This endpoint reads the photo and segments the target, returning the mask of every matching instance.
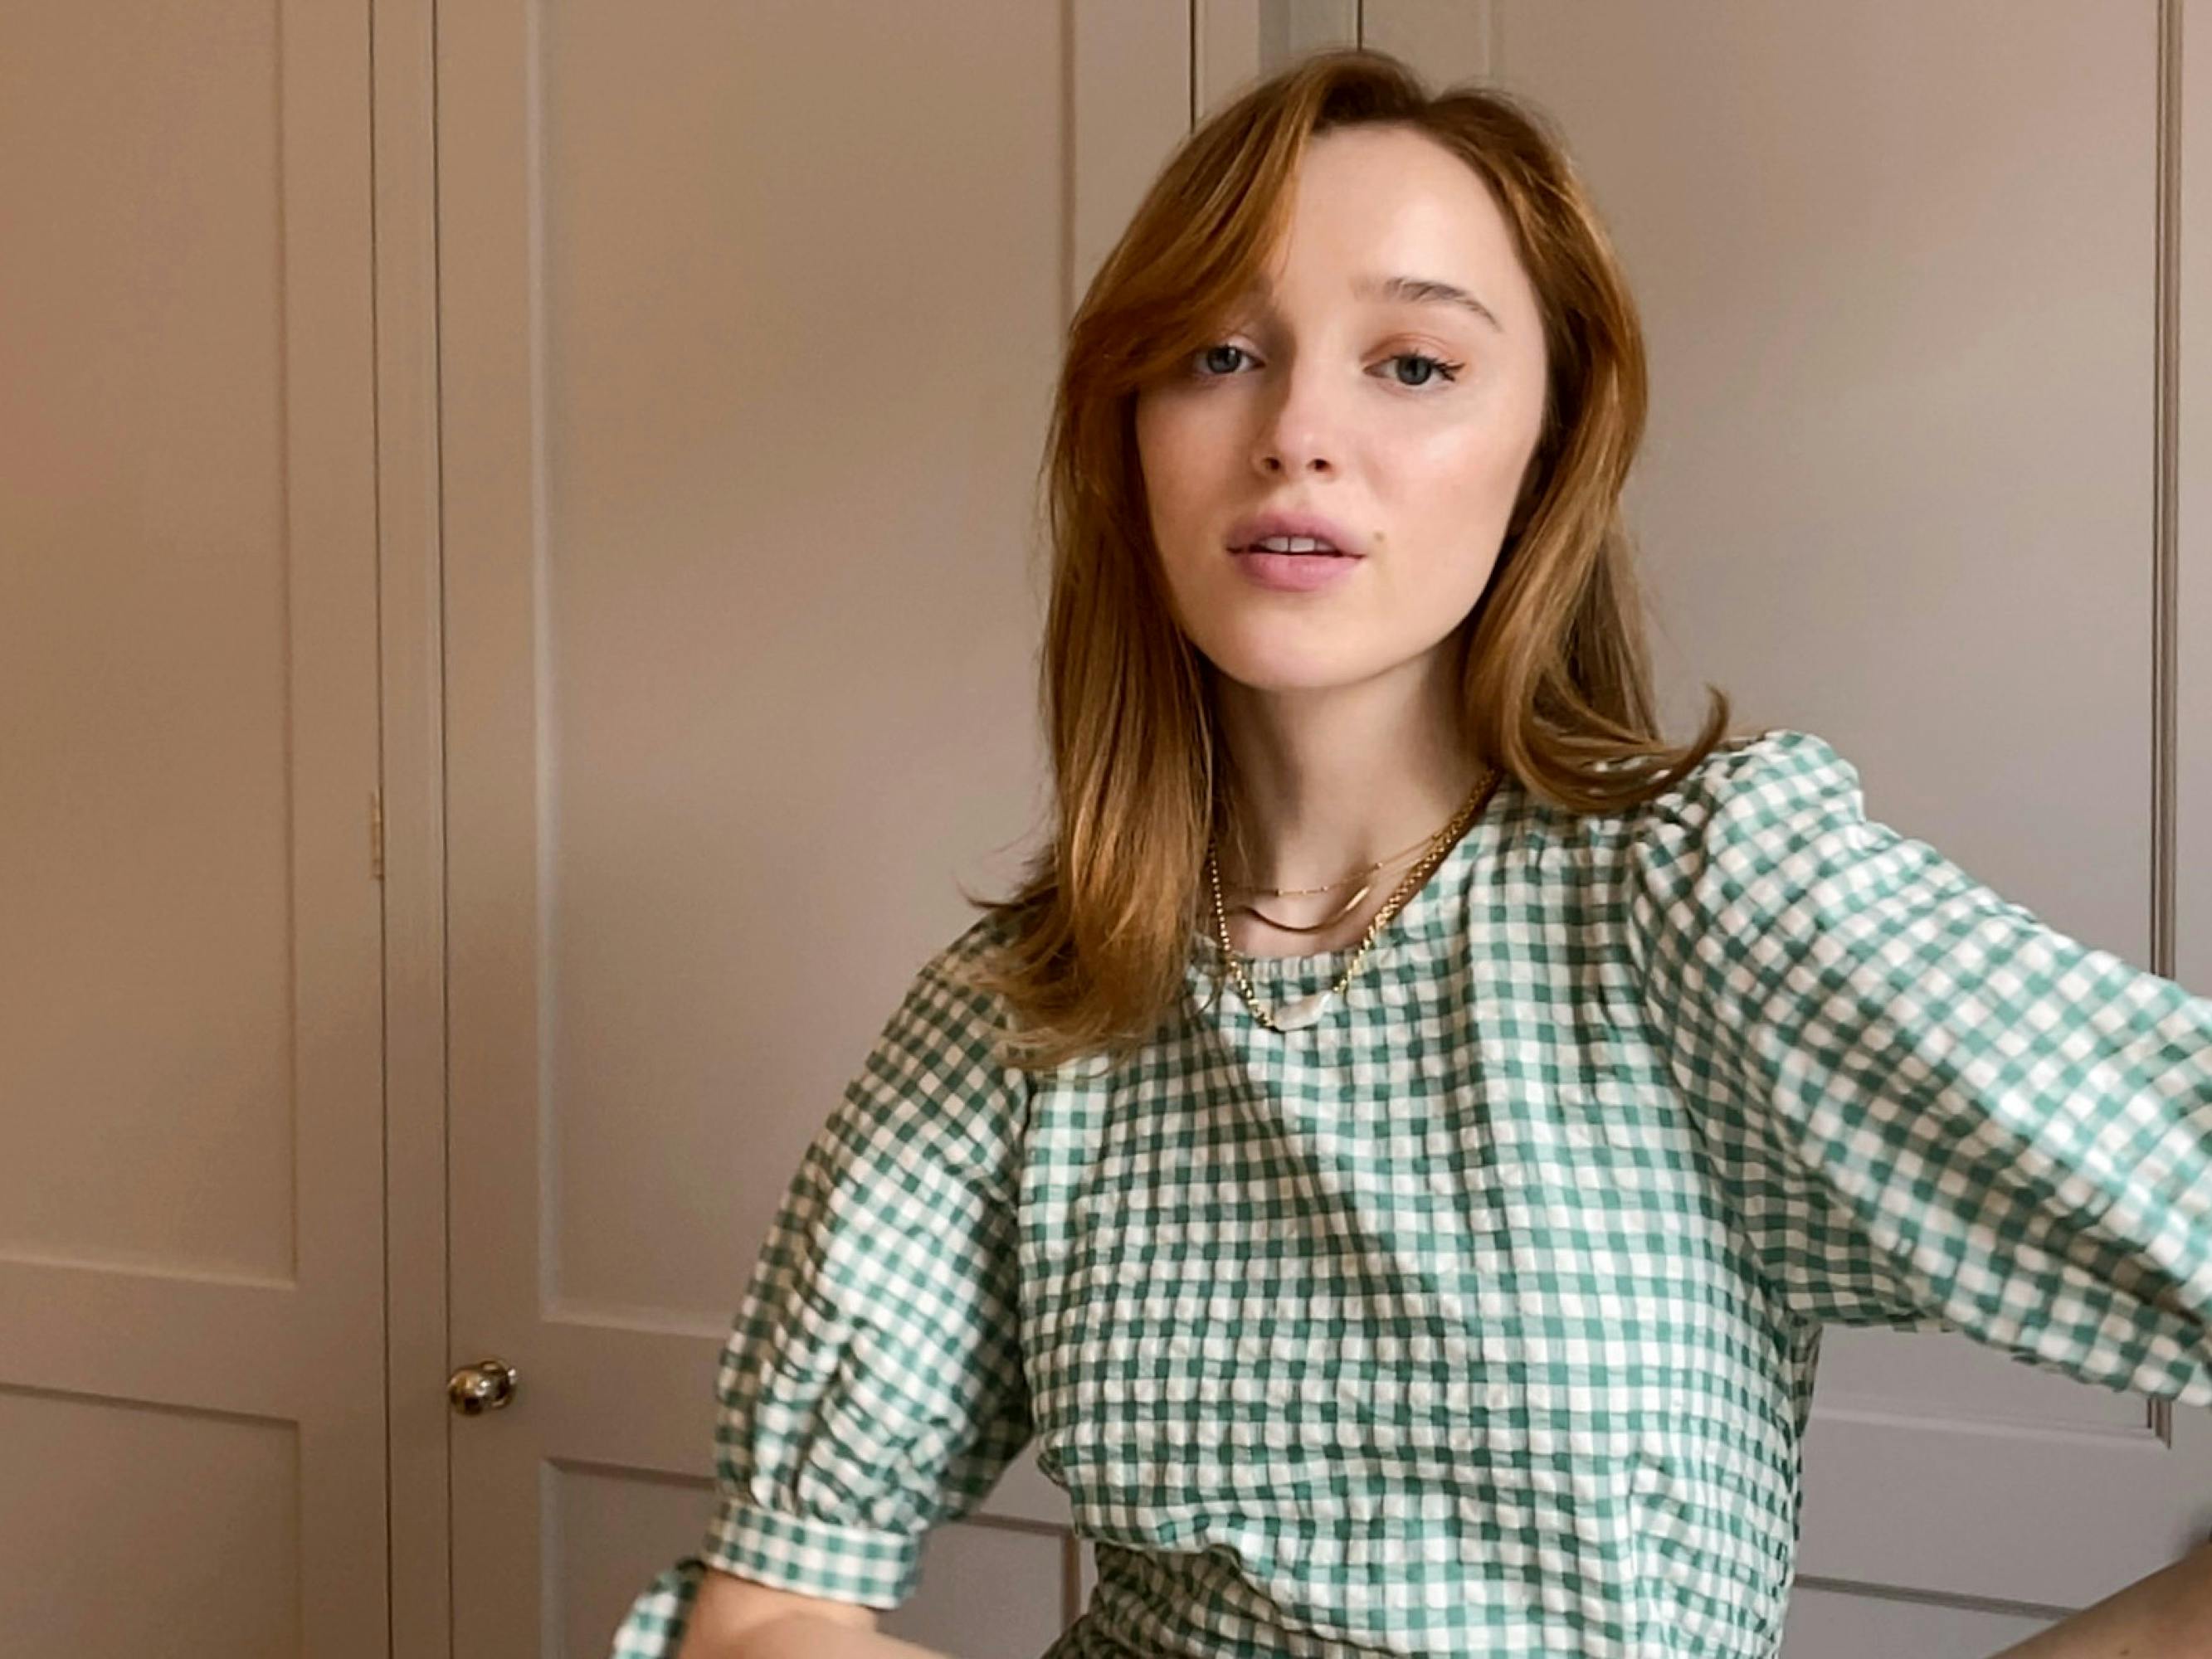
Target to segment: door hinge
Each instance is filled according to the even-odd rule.
[[[384,878],[384,825],[380,793],[373,791],[369,794],[370,811],[370,843],[372,878],[381,881]]]

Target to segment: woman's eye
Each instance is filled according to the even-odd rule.
[[[1408,352],[1395,355],[1389,362],[1408,362],[1428,365],[1431,370],[1446,382],[1455,381],[1464,364],[1449,362],[1425,353]],[[1428,381],[1425,380],[1415,385],[1426,385]]]
[[[1419,389],[1439,377],[1446,383],[1456,380],[1465,364],[1449,362],[1424,352],[1406,352],[1395,354],[1386,361],[1391,362],[1410,362],[1425,366],[1427,372],[1421,380],[1408,382],[1401,379],[1398,383],[1410,389]],[[1243,348],[1226,343],[1220,343],[1203,348],[1194,355],[1198,376],[1202,379],[1227,377],[1210,371],[1218,364],[1219,354],[1234,354],[1239,357],[1249,356]]]

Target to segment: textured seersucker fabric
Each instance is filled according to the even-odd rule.
[[[1084,1061],[1032,1079],[997,1066],[978,1031],[989,1006],[945,970],[992,937],[987,915],[924,966],[795,1174],[742,1301],[719,1373],[719,1510],[700,1548],[645,1589],[615,1638],[617,1659],[672,1654],[704,1563],[785,1588],[889,1608],[911,1595],[926,1529],[972,1512],[1028,1443],[1097,1551],[1097,1593],[1044,1659],[1409,1655],[1769,1657],[1779,1645],[1798,1533],[1800,1453],[1823,1322],[1950,1328],[2080,1380],[2212,1404],[2212,1001],[2053,930],[1921,842],[1866,817],[1857,771],[1818,736],[1778,728],[1729,742],[1651,804],[1594,817],[1547,809],[1510,781],[1376,944],[1349,995],[1317,1027],[1281,1035],[1259,1026],[1199,935],[1183,1017],[1118,1069]],[[1334,982],[1341,953],[1247,962],[1269,1004]]]

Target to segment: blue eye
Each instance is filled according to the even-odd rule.
[[[1390,361],[1402,361],[1426,364],[1445,382],[1455,381],[1464,365],[1448,362],[1427,354],[1417,352],[1408,352],[1395,355]]]
[[[1410,362],[1428,366],[1429,378],[1415,382],[1398,381],[1407,389],[1419,389],[1439,377],[1446,383],[1455,381],[1465,365],[1418,351],[1394,354],[1387,362]],[[1208,362],[1218,353],[1234,353],[1241,356],[1249,356],[1243,348],[1228,343],[1219,343],[1202,348],[1194,354],[1194,375],[1200,380],[1229,378],[1208,372]]]

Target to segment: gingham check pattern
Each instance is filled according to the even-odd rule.
[[[702,1547],[645,1589],[616,1638],[618,1659],[669,1654],[705,1565],[812,1594],[890,1608],[913,1592],[924,1531],[973,1511],[1030,1437],[1101,1567],[1094,1599],[1044,1657],[1432,1655],[1768,1657],[1779,1644],[1798,1535],[1800,1453],[1823,1322],[1954,1328],[2027,1361],[2112,1388],[2212,1404],[2212,1001],[2056,932],[1919,842],[1865,817],[1857,772],[1819,737],[1781,728],[1730,741],[1656,801],[1614,816],[1549,810],[1511,781],[1378,941],[1350,994],[1317,1027],[1278,1035],[1256,1024],[1200,934],[1182,1012],[1136,1060],[1025,1079],[995,1065],[976,1030],[988,1006],[945,970],[991,935],[987,916],[923,968],[795,1176],[753,1274],[720,1368],[719,1508]],[[1248,963],[1268,1003],[1332,983],[1347,953]]]

